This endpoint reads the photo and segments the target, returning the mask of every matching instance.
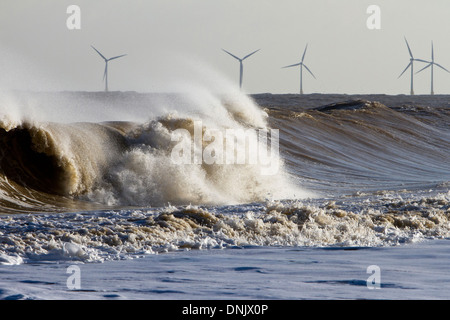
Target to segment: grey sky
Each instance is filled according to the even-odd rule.
[[[368,93],[409,94],[409,73],[396,79],[409,62],[409,57],[403,37],[406,36],[416,57],[430,60],[432,39],[435,43],[435,61],[450,69],[450,18],[450,2],[446,0],[419,1],[415,0],[308,0],[153,0],[145,1],[129,0],[61,1],[1,0],[0,7],[0,88],[43,90],[103,90],[102,81],[104,62],[89,46],[93,45],[108,57],[125,53],[129,56],[111,62],[109,66],[109,85],[111,90],[169,91],[184,83],[203,82],[209,84],[215,80],[211,74],[217,73],[238,85],[239,63],[223,52],[221,47],[241,57],[257,49],[262,50],[244,62],[244,90],[250,93],[297,93],[299,89],[299,69],[284,69],[280,67],[299,62],[305,46],[309,42],[305,62],[318,79],[304,74],[304,93]],[[66,9],[71,3],[81,7],[81,30],[68,30],[66,26]],[[381,7],[381,30],[370,30],[366,27],[367,7],[373,3]],[[440,70],[435,70],[435,93],[450,93],[450,74]],[[427,70],[415,76],[415,94],[429,94],[431,73]]]

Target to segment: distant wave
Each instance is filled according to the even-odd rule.
[[[290,172],[302,180],[307,187],[330,194],[352,193],[356,191],[408,188],[428,188],[450,180],[450,163],[445,159],[450,159],[450,133],[448,125],[450,117],[449,108],[425,107],[414,107],[390,108],[378,102],[358,100],[310,108],[266,108],[270,116],[269,125],[280,128],[280,134],[284,160]]]

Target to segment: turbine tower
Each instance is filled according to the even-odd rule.
[[[413,95],[414,95],[413,82],[414,71],[413,70],[413,65],[414,61],[418,61],[427,63],[429,62],[421,59],[416,59],[414,58],[411,50],[407,40],[405,36],[405,40],[409,53],[410,57],[410,61],[406,68],[403,71],[398,78],[399,78],[405,73],[408,68],[411,68],[411,83],[410,94]]]
[[[439,64],[435,63],[434,60],[434,50],[433,43],[432,41],[431,54],[431,61],[428,63],[429,64],[417,72],[416,73],[416,74],[426,69],[431,66],[431,95],[434,95],[434,88],[433,90],[434,81],[433,76],[434,78],[434,65],[450,73],[450,71],[445,68]]]
[[[125,54],[121,55],[113,57],[112,57],[108,59],[103,55],[94,47],[91,45],[92,48],[104,59],[105,63],[105,69],[103,77],[103,79],[105,82],[105,92],[109,91],[108,90],[108,62],[115,59],[125,56],[127,55]]]
[[[240,64],[240,71],[239,84],[240,88],[242,88],[243,74],[243,61],[252,55],[260,50],[260,49],[257,50],[247,55],[242,58],[238,58],[238,57],[229,52],[224,49],[222,49],[222,50],[230,55],[234,58],[238,60]]]
[[[302,58],[300,62],[296,64],[290,65],[284,67],[282,68],[287,68],[296,66],[300,66],[300,94],[303,94],[303,83],[302,85],[303,77],[303,66],[316,80],[316,78],[312,72],[310,70],[304,63],[304,60],[308,44],[305,47],[305,49]]]

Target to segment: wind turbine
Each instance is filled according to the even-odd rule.
[[[409,53],[410,57],[410,61],[406,68],[403,71],[398,78],[399,78],[405,73],[408,68],[411,68],[411,85],[410,94],[413,95],[414,95],[413,84],[413,77],[414,73],[413,68],[413,63],[414,61],[418,61],[427,63],[429,62],[421,59],[416,59],[414,58],[411,50],[407,40],[405,36],[405,40]]]
[[[416,74],[426,69],[431,66],[431,95],[435,94],[434,93],[433,89],[434,65],[450,73],[450,71],[445,68],[439,64],[435,63],[434,60],[434,50],[433,43],[432,41],[431,54],[431,62],[429,62],[429,64],[417,72],[416,73]]]
[[[240,63],[240,73],[239,84],[240,88],[242,88],[243,72],[243,61],[252,55],[260,50],[260,49],[257,50],[247,55],[242,58],[238,58],[238,57],[229,52],[224,49],[222,49],[222,50],[230,55],[234,58],[238,60]]]
[[[304,63],[304,60],[308,44],[305,47],[305,49],[302,58],[300,62],[296,64],[290,65],[284,67],[282,68],[287,68],[296,66],[300,66],[300,94],[303,94],[303,87],[302,83],[303,73],[303,66],[316,80],[316,78],[312,72],[310,70]]]
[[[113,57],[112,57],[108,59],[103,55],[94,47],[91,45],[92,48],[104,59],[105,63],[105,69],[103,77],[103,79],[105,82],[105,92],[109,91],[108,90],[108,62],[115,59],[125,56],[127,55],[125,54],[121,55]]]

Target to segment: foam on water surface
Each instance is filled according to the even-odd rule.
[[[390,246],[432,239],[446,238],[450,236],[449,207],[450,193],[434,193],[418,195],[386,191],[383,195],[363,195],[330,199],[291,200],[228,206],[171,206],[162,208],[109,211],[98,211],[58,214],[14,215],[0,218],[0,237],[2,261],[9,264],[8,256],[21,258],[23,262],[69,260],[88,262],[123,259],[162,252],[198,249],[219,249],[247,246],[266,246],[359,247]]]

